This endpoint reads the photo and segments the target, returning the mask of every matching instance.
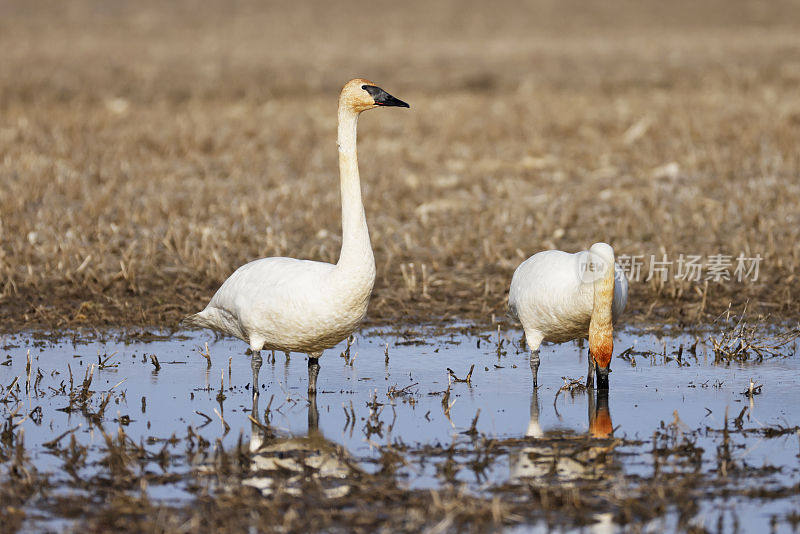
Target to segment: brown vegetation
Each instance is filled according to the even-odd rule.
[[[360,150],[364,195],[379,271],[368,321],[457,317],[484,320],[503,315],[509,277],[521,259],[548,246],[573,251],[605,239],[623,254],[744,254],[764,257],[758,283],[633,282],[630,317],[693,321],[748,300],[750,311],[797,315],[797,272],[800,259],[800,99],[800,12],[792,2],[490,2],[318,2],[264,5],[258,2],[2,2],[0,14],[0,314],[5,330],[36,326],[175,324],[183,314],[198,310],[236,266],[258,257],[281,254],[335,262],[339,245],[339,197],[335,147],[336,91],[349,77],[366,75],[412,105],[408,113],[371,112],[361,120]]]

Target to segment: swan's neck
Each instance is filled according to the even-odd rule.
[[[374,259],[362,200],[356,148],[358,113],[340,105],[338,116],[338,142],[342,206],[342,246],[339,260],[336,267],[340,270],[371,270],[374,274]]]
[[[603,368],[609,365],[613,351],[613,332],[612,309],[614,290],[615,268],[613,258],[610,265],[605,265],[605,273],[593,281],[593,305],[589,331],[589,349],[598,365]]]

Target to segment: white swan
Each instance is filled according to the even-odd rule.
[[[614,249],[606,243],[595,243],[590,250],[572,254],[556,250],[541,251],[523,262],[514,272],[509,292],[509,310],[522,324],[528,346],[531,351],[530,363],[533,376],[533,384],[536,388],[539,363],[539,347],[542,341],[560,343],[589,336],[589,371],[586,386],[593,387],[593,372],[596,368],[598,389],[608,389],[608,376],[613,347],[613,325],[624,310],[627,300],[628,284],[623,272],[614,262]]]
[[[290,352],[306,352],[309,356],[309,392],[316,391],[316,381],[319,370],[318,359],[324,350],[334,346],[353,332],[365,316],[376,273],[375,266],[361,194],[357,157],[357,120],[361,112],[380,106],[410,107],[367,80],[355,79],[348,82],[341,91],[338,106],[338,141],[342,212],[342,248],[337,265],[327,263],[278,257],[255,260],[239,268],[225,281],[204,310],[185,319],[186,324],[212,329],[240,338],[249,344],[257,359],[262,349]]]

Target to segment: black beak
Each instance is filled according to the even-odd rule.
[[[609,379],[610,367],[602,368],[598,366],[596,369],[597,389],[598,391],[602,390],[609,391]]]
[[[396,98],[377,86],[365,85],[361,87],[371,95],[376,105],[381,106],[389,106],[409,108],[410,106],[405,102]]]

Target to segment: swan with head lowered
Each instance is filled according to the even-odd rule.
[[[555,250],[539,252],[523,262],[514,272],[509,292],[509,311],[522,323],[527,344],[531,352],[530,361],[534,387],[538,386],[539,348],[543,341],[558,343],[588,337],[589,345],[587,387],[593,387],[595,371],[598,389],[608,389],[609,366],[613,350],[613,326],[623,311],[627,302],[628,282],[622,270],[616,265],[613,248],[605,243],[595,243],[589,250],[573,254]]]
[[[259,259],[240,267],[221,286],[204,310],[185,319],[186,324],[211,329],[240,338],[249,344],[254,358],[259,358],[261,349],[289,352],[303,352],[308,354],[308,391],[315,392],[320,357],[325,349],[332,348],[355,330],[365,316],[376,273],[375,264],[361,194],[357,157],[357,122],[361,112],[378,107],[410,107],[406,103],[392,96],[372,82],[364,79],[355,79],[348,82],[341,91],[338,104],[338,143],[342,212],[342,246],[338,264],[279,257]]]

